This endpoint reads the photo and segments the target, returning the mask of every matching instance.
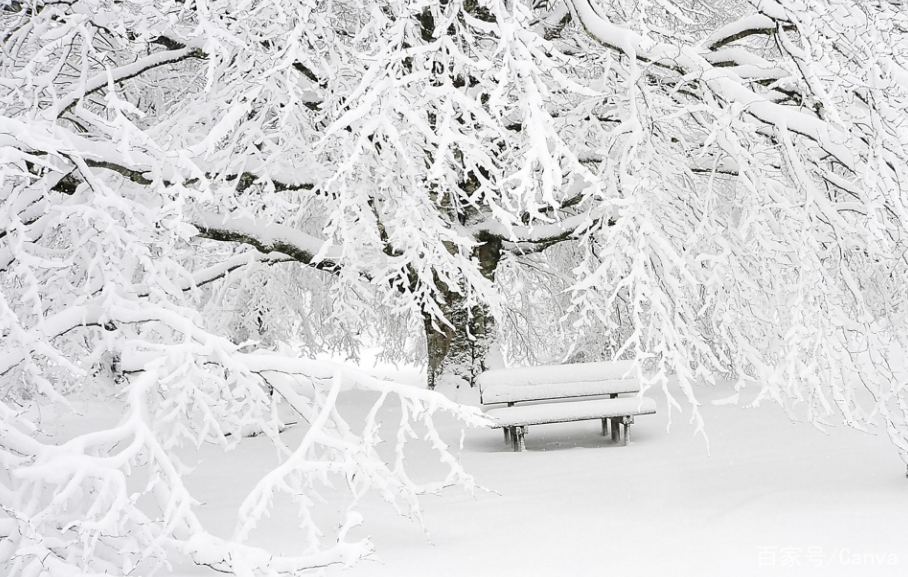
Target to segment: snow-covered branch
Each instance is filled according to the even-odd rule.
[[[171,330],[178,345],[136,343],[122,351],[121,370],[130,375],[123,407],[125,416],[115,427],[81,435],[57,445],[36,441],[25,429],[27,414],[2,404],[0,456],[8,465],[7,492],[0,494],[0,503],[9,516],[5,547],[16,554],[11,575],[27,574],[31,567],[54,566],[59,571],[79,569],[85,571],[142,566],[176,552],[202,564],[230,573],[278,576],[338,563],[350,564],[372,553],[369,540],[346,542],[343,536],[357,524],[356,502],[366,491],[376,490],[401,513],[419,519],[417,495],[457,484],[471,491],[474,483],[433,429],[431,418],[438,411],[450,412],[469,426],[484,426],[487,422],[476,409],[463,408],[437,393],[378,380],[350,369],[275,353],[240,354],[236,345],[207,333],[177,311],[164,307],[131,308],[124,303],[105,309],[106,322],[122,326],[132,323],[158,323],[158,330]],[[233,540],[215,538],[194,513],[197,500],[182,481],[185,469],[172,450],[181,443],[217,442],[226,446],[252,426],[265,433],[286,458],[259,481],[238,512],[237,531]],[[311,492],[312,481],[335,479],[346,484],[354,499],[344,513],[343,530],[335,545],[319,544],[326,528],[319,528],[309,513],[311,501],[302,501],[300,513],[310,541],[308,555],[278,556],[243,543],[252,528],[267,515],[275,492]],[[440,483],[416,484],[401,466],[404,446],[398,444],[398,465],[390,468],[375,450],[382,440],[377,413],[391,399],[399,399],[402,431],[410,432],[417,423],[426,426],[426,434],[449,472]],[[338,393],[353,386],[379,395],[368,419],[358,427],[348,424],[335,405]],[[286,403],[308,425],[298,447],[287,446],[278,434],[281,424],[275,408]],[[126,477],[132,470],[147,475],[146,490],[154,499],[157,515],[140,506],[127,491]],[[50,324],[58,335],[74,324],[96,321],[83,314],[82,319],[54,319]],[[81,535],[78,555],[59,545],[71,535]],[[64,510],[73,521],[62,527],[54,521]]]
[[[716,51],[727,45],[754,35],[770,35],[776,33],[778,26],[776,21],[764,14],[751,14],[716,29],[703,41],[703,45],[709,50]]]
[[[205,54],[201,50],[185,47],[176,50],[160,51],[139,59],[132,63],[113,70],[108,70],[86,80],[68,94],[64,95],[59,101],[56,106],[48,111],[48,116],[58,118],[85,97],[113,84],[122,82],[148,72],[155,68],[182,61],[188,58],[204,58]]]
[[[213,213],[199,212],[191,218],[192,224],[198,229],[201,236],[214,240],[239,243],[251,245],[264,254],[275,252],[287,255],[299,262],[321,269],[330,270],[337,267],[342,256],[339,250],[330,247],[326,242],[311,236],[291,227],[278,224],[267,224],[247,218],[233,218]]]
[[[760,122],[780,130],[787,130],[808,138],[816,143],[830,156],[850,170],[858,171],[857,160],[854,154],[844,143],[847,138],[840,127],[822,121],[815,116],[777,103],[745,86],[737,75],[727,69],[714,67],[692,47],[679,47],[652,41],[630,30],[613,24],[596,11],[589,0],[568,0],[586,31],[604,46],[625,54],[630,58],[646,63],[661,64],[677,70],[679,74],[699,79],[719,98],[727,102]]]

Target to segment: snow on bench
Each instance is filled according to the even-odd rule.
[[[476,379],[480,387],[481,404],[511,403],[532,400],[545,400],[608,394],[634,393],[639,392],[640,386],[632,361],[600,362],[490,370],[483,373]]]
[[[516,452],[525,449],[524,439],[529,425],[597,419],[602,419],[602,432],[616,442],[621,440],[619,424],[624,431],[624,445],[629,441],[630,426],[636,415],[654,414],[656,410],[655,401],[641,396],[617,398],[621,393],[639,393],[640,387],[633,361],[620,361],[489,370],[481,374],[477,381],[480,387],[481,403],[485,405],[507,403],[507,407],[490,409],[485,413],[496,422],[495,428],[503,428],[506,443],[511,444]],[[566,401],[516,406],[515,403],[527,401]],[[575,398],[609,395],[609,397],[583,400]]]

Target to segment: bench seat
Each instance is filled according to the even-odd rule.
[[[505,407],[487,410],[485,414],[496,422],[493,428],[512,427],[615,417],[652,414],[656,414],[656,404],[654,400],[646,397],[625,397],[610,399],[596,399],[558,403]]]

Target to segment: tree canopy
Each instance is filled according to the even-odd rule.
[[[364,426],[350,427],[333,407],[336,397],[350,383],[394,398],[433,435],[431,413],[443,408],[476,425],[482,417],[433,393],[348,374],[341,380],[307,357],[325,349],[355,355],[364,340],[382,342],[389,358],[426,361],[431,388],[451,374],[472,381],[495,341],[514,359],[634,358],[648,384],[663,388],[673,407],[698,417],[695,386],[724,375],[820,425],[838,420],[863,429],[880,423],[908,462],[908,317],[908,173],[908,12],[898,0],[728,1],[638,0],[268,0],[0,0],[0,462],[0,562],[14,574],[126,573],[137,564],[177,554],[237,575],[279,575],[368,555],[369,543],[320,546],[313,528],[311,555],[271,558],[241,543],[276,489],[300,489],[319,471],[343,474],[356,495],[370,485],[415,511],[420,486],[378,457],[375,411]],[[231,443],[250,426],[266,432],[287,457],[286,466],[262,482],[243,507],[235,541],[216,541],[195,519],[174,448],[178,441]],[[37,434],[32,408],[86,392],[124,397],[123,424],[58,444]],[[123,481],[131,466],[142,466],[163,516],[150,515],[132,501]],[[284,446],[274,407],[288,402],[310,426],[302,448]],[[452,471],[443,484],[472,483],[437,436],[435,446]],[[668,380],[676,378],[687,401],[685,408],[672,395]]]

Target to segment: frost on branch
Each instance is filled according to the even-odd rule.
[[[755,402],[772,401],[820,426],[837,420],[868,430],[881,422],[904,460],[908,461],[908,382],[905,284],[908,217],[905,200],[908,134],[904,125],[908,88],[905,49],[908,44],[908,14],[897,4],[814,0],[803,2],[754,1],[737,20],[710,23],[716,28],[696,43],[661,31],[672,17],[646,8],[605,11],[589,0],[566,2],[589,40],[606,49],[601,59],[614,79],[607,87],[612,126],[595,126],[598,146],[589,152],[600,165],[613,215],[610,225],[590,230],[586,252],[573,262],[572,314],[621,338],[615,344],[635,358],[649,358],[657,369],[655,385],[675,373],[690,403],[696,408],[694,385],[723,373],[756,390]]]
[[[452,403],[439,394],[376,379],[327,364],[275,353],[242,354],[229,341],[211,336],[163,309],[158,330],[169,329],[176,344],[123,350],[120,368],[127,373],[121,395],[125,411],[117,426],[82,434],[61,443],[40,439],[29,419],[29,404],[2,403],[0,456],[5,466],[0,495],[2,510],[2,563],[9,576],[31,575],[44,569],[49,575],[128,574],[134,566],[145,572],[153,565],[181,558],[237,575],[288,575],[332,564],[352,564],[373,552],[369,539],[349,541],[346,533],[361,521],[355,505],[367,491],[375,491],[401,514],[420,520],[418,495],[457,484],[470,491],[474,483],[435,431],[432,418],[446,411],[470,425],[481,426],[486,422],[477,411]],[[230,540],[214,537],[197,517],[198,495],[191,494],[182,480],[187,471],[176,454],[178,447],[216,443],[230,449],[251,428],[269,437],[281,455],[281,463],[257,482],[238,510],[236,531]],[[284,492],[298,502],[300,523],[307,540],[296,556],[277,555],[244,543],[251,530],[269,514],[274,496]],[[434,483],[414,483],[404,467],[404,447],[417,434],[425,436],[447,468],[446,477]],[[321,486],[340,480],[352,496],[334,543],[322,536],[331,534],[310,516]],[[354,387],[379,394],[364,423],[348,423],[335,406],[339,393]],[[279,434],[283,425],[276,410],[285,403],[297,413],[306,431],[298,446],[286,445]],[[390,404],[397,405],[402,415],[396,427],[377,418],[378,411]],[[129,323],[137,320],[134,312],[113,307],[107,322]],[[376,449],[385,440],[395,445],[395,457],[389,465]]]
[[[0,573],[17,577],[146,573],[156,564],[179,558],[240,575],[287,575],[330,564],[350,564],[372,553],[369,542],[355,539],[356,499],[373,489],[402,514],[419,519],[417,495],[452,485],[473,486],[434,428],[432,417],[447,411],[466,424],[484,424],[476,413],[429,392],[334,370],[296,357],[275,344],[306,328],[305,346],[356,350],[350,333],[330,326],[359,328],[348,319],[366,308],[361,300],[330,310],[333,295],[369,286],[366,279],[332,293],[330,280],[304,290],[242,296],[295,278],[293,272],[267,277],[265,267],[311,265],[313,270],[333,268],[340,251],[322,251],[325,195],[306,195],[327,171],[312,152],[322,119],[309,106],[320,87],[298,69],[317,70],[324,38],[264,38],[245,27],[282,22],[307,34],[326,22],[299,2],[261,7],[249,19],[234,18],[227,3],[196,11],[196,5],[90,1],[1,5],[0,98],[0,500]],[[250,431],[269,437],[283,463],[259,482],[238,511],[236,531],[231,539],[216,538],[199,522],[197,500],[182,481],[188,470],[176,454],[209,442],[231,447]],[[52,403],[62,412],[85,397],[115,398],[110,407],[126,407],[118,424],[66,439],[47,438],[34,412]],[[243,543],[281,491],[297,499],[307,543],[291,556],[279,556]],[[339,482],[355,496],[337,531],[315,525],[310,510],[325,480]],[[415,483],[404,466],[403,451],[413,435],[426,437],[447,471],[435,484]],[[379,400],[365,422],[348,423],[333,403],[351,386],[374,392]],[[296,411],[305,433],[300,446],[287,445],[278,433],[284,427],[276,410],[285,405]],[[237,323],[234,308],[252,300],[266,310],[261,322]],[[379,425],[380,409],[387,404],[402,413],[400,423]],[[273,348],[253,355],[254,341],[259,341]],[[384,441],[394,449],[390,461],[378,446]]]

